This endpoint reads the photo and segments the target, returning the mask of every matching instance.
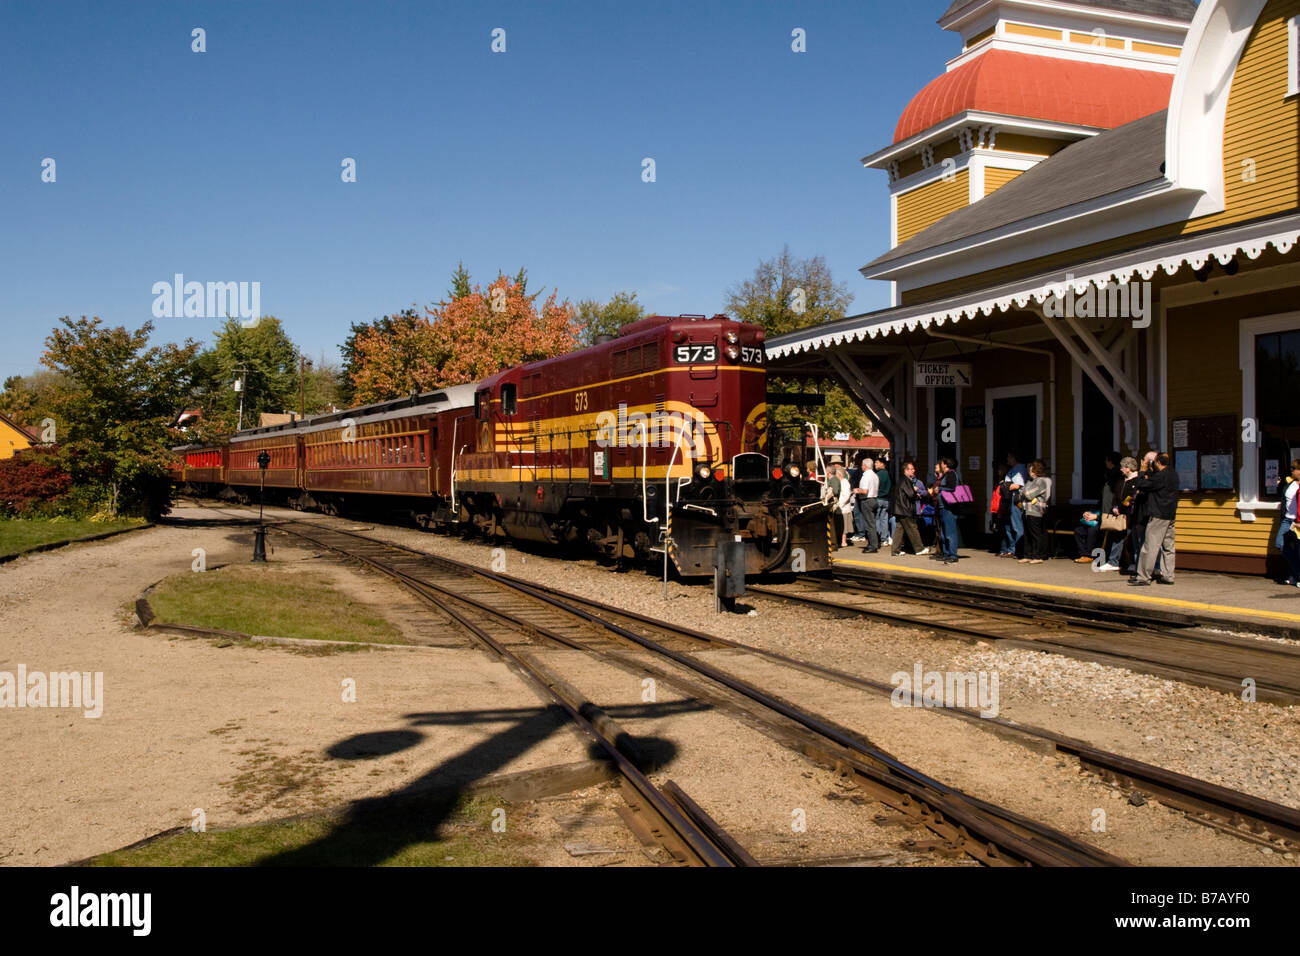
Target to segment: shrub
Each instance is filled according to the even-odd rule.
[[[42,449],[33,449],[21,452],[8,459],[0,460],[0,511],[6,515],[36,517],[58,514],[62,510],[72,485],[72,478],[61,466],[52,452]]]

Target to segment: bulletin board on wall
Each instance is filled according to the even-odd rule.
[[[1171,442],[1174,468],[1178,475],[1181,490],[1191,492],[1231,492],[1236,488],[1237,419],[1230,415],[1173,419],[1171,423]]]

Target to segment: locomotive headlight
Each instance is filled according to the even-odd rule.
[[[736,362],[740,357],[740,352],[739,348],[733,345],[731,345],[726,348],[726,353],[729,359]]]
[[[726,341],[733,345],[737,344],[739,339],[737,331],[729,331],[725,333]]]
[[[703,464],[697,470],[697,476],[702,480],[709,480],[712,475],[712,470],[710,466],[706,464]]]
[[[787,472],[792,479],[799,479],[801,475],[801,471],[799,467],[795,465],[790,465],[787,470]]]

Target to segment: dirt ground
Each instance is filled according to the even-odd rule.
[[[434,647],[310,655],[289,648],[231,646],[137,629],[127,608],[147,586],[171,574],[189,571],[194,547],[206,548],[208,566],[249,560],[252,535],[245,529],[159,527],[95,544],[58,549],[0,566],[0,671],[78,671],[103,673],[103,712],[97,719],[63,708],[0,710],[5,772],[0,778],[0,861],[7,865],[60,864],[118,848],[169,828],[190,825],[201,810],[208,828],[223,828],[343,804],[355,798],[420,787],[440,771],[467,779],[587,759],[586,745],[567,726],[538,727],[522,741],[508,733],[538,711],[541,701],[516,675],[478,650]],[[382,580],[351,573],[355,597],[407,611],[392,616],[420,638],[408,595]],[[311,553],[290,553],[277,543],[276,561],[311,561]],[[343,701],[346,679],[356,682],[356,702]]]

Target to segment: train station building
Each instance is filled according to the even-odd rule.
[[[1263,574],[1270,559],[1280,513],[1280,483],[1300,445],[1300,0],[1114,0],[1088,3],[1039,0],[955,0],[938,23],[961,37],[962,52],[904,108],[896,128],[862,163],[887,175],[891,199],[890,235],[864,249],[863,277],[892,283],[893,306],[768,340],[772,370],[839,380],[902,455],[927,465],[941,455],[955,458],[976,495],[988,500],[997,466],[1012,451],[1022,462],[1042,457],[1055,480],[1055,505],[1062,513],[1098,500],[1107,452],[1168,451],[1184,488],[1177,516],[1179,567]]]

